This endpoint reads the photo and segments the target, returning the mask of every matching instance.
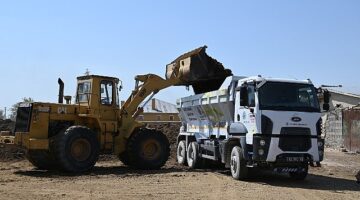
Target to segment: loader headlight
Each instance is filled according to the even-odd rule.
[[[265,146],[266,145],[266,141],[264,140],[260,140],[260,144],[261,146]]]

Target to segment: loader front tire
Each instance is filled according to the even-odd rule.
[[[51,170],[56,168],[57,167],[57,163],[53,156],[49,151],[45,150],[30,150],[26,153],[26,157],[32,165],[34,165],[37,169],[42,170]]]
[[[159,169],[164,166],[169,157],[170,153],[170,148],[169,142],[167,138],[162,132],[151,129],[142,128],[133,133],[133,134],[128,141],[127,147],[129,166],[139,169]]]
[[[54,153],[61,167],[65,171],[75,173],[79,173],[87,171],[93,168],[98,159],[99,155],[100,147],[97,137],[96,133],[86,127],[82,126],[72,126],[65,131],[61,132],[55,137],[54,142]]]

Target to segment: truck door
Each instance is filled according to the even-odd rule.
[[[247,97],[247,101],[245,105],[242,105],[238,107],[237,116],[236,115],[236,120],[244,124],[248,131],[247,136],[247,144],[252,144],[252,138],[253,134],[257,133],[256,122],[256,116],[255,118],[256,112],[256,101],[255,88],[255,84],[251,83],[249,85],[249,83],[242,86],[247,88],[247,94],[245,94]],[[244,96],[242,97],[241,95],[245,95],[240,92],[240,99],[244,98]]]

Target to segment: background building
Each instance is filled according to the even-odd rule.
[[[326,135],[326,145],[330,147],[337,148],[344,148],[350,151],[356,152],[360,152],[360,95],[352,94],[334,90],[329,90],[330,94],[330,111],[323,114],[323,118],[324,132]],[[322,99],[320,99],[321,105],[323,104]]]
[[[144,106],[144,110],[143,114],[139,115],[137,119],[140,121],[145,122],[179,122],[180,120],[178,115],[179,113],[177,109],[176,110],[176,105],[157,99],[153,98],[148,104]]]

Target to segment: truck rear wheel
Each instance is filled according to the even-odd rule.
[[[26,157],[32,165],[34,165],[37,169],[44,170],[48,170],[55,169],[57,165],[57,163],[54,158],[52,154],[49,151],[45,150],[29,150],[31,151],[27,152]]]
[[[70,172],[84,172],[90,170],[94,166],[98,159],[100,146],[97,137],[96,133],[86,127],[82,126],[73,126],[64,131],[59,133],[54,139],[54,153],[59,163],[63,170]]]
[[[248,176],[248,169],[246,166],[246,160],[244,159],[241,147],[237,146],[233,147],[230,158],[230,166],[232,177],[237,180],[245,180]]]
[[[201,164],[201,158],[199,156],[198,148],[198,144],[195,142],[191,142],[188,147],[188,149],[186,153],[187,161],[188,166],[193,169],[198,168]]]
[[[185,165],[186,163],[186,142],[183,140],[179,141],[179,142],[177,146],[177,160],[178,164]]]
[[[168,140],[166,136],[162,132],[150,129],[141,128],[131,136],[128,142],[127,148],[129,165],[136,168],[141,169],[159,169],[164,166],[169,157],[170,153],[170,145]]]
[[[289,172],[289,175],[291,179],[296,180],[305,180],[308,174],[308,165],[306,164],[305,163],[302,169],[302,171],[294,172]]]

